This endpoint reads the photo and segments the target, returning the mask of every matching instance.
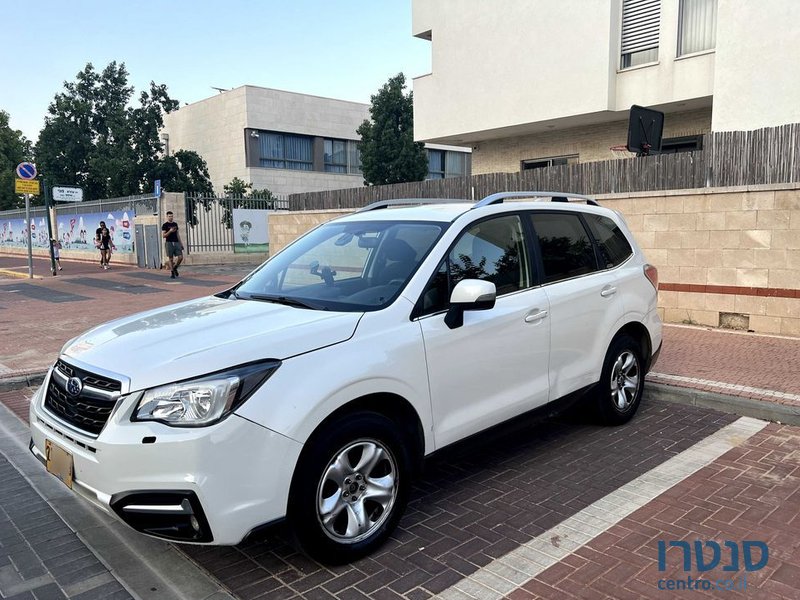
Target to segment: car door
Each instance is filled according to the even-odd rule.
[[[616,274],[612,271],[599,269],[594,245],[579,212],[534,211],[529,214],[536,236],[545,292],[549,301],[552,333],[550,348],[550,400],[554,400],[590,385],[598,381],[612,330],[623,314],[622,300],[617,288]]]
[[[522,217],[517,214],[504,214],[468,225],[453,245],[420,298],[421,315],[419,319],[424,341],[428,369],[434,432],[438,448],[548,402],[548,366],[550,327],[547,296],[541,287],[533,286],[532,262]],[[444,320],[453,286],[461,279],[479,279],[491,281],[497,286],[497,299],[493,309],[465,312],[462,326],[450,330]]]

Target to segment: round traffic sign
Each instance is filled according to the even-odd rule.
[[[16,172],[17,176],[21,179],[30,180],[35,179],[37,175],[37,171],[35,165],[29,162],[21,162],[16,168]]]

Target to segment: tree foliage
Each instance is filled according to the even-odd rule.
[[[148,184],[148,189],[152,189],[156,179],[161,180],[162,190],[169,192],[186,192],[186,211],[187,221],[193,225],[197,225],[197,215],[198,205],[203,207],[206,211],[210,210],[213,189],[206,162],[197,152],[188,150],[178,150],[172,155],[163,157],[155,163]]]
[[[160,179],[162,190],[170,192],[185,192],[189,194],[213,194],[213,189],[206,162],[197,152],[189,150],[178,150],[174,154],[162,158],[155,163],[148,179],[148,190],[152,189],[156,179]]]
[[[0,110],[0,210],[15,208],[22,206],[21,197],[14,193],[15,168],[21,162],[31,159],[31,146],[29,141],[23,136],[21,131],[12,129],[10,125],[10,118],[7,112]]]
[[[370,120],[365,120],[356,131],[361,137],[360,152],[365,183],[369,185],[398,183],[423,180],[428,172],[428,164],[423,144],[413,141],[413,92],[404,95],[405,78],[402,72],[394,77],[390,78],[375,95],[371,96]]]
[[[64,83],[64,90],[56,95],[49,107],[35,150],[38,169],[51,183],[83,186],[87,199],[103,198],[138,194],[151,189],[157,172],[172,169],[176,165],[160,155],[162,146],[158,131],[163,125],[163,115],[177,109],[179,102],[169,97],[166,86],[151,82],[148,90],[140,93],[137,106],[130,105],[135,89],[128,85],[128,73],[125,64],[113,61],[98,73],[90,62],[76,77],[75,81]]]
[[[234,177],[229,183],[223,186],[224,196],[230,200],[224,206],[223,215],[220,221],[228,228],[232,228],[232,210],[235,208],[248,208],[259,209],[264,208],[264,204],[261,200],[269,200],[274,201],[276,197],[269,189],[254,189],[251,183],[246,182],[238,177]]]

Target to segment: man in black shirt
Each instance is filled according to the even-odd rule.
[[[179,277],[178,268],[183,259],[183,245],[178,232],[178,224],[173,221],[173,213],[169,210],[166,214],[167,220],[162,226],[162,236],[165,240],[166,251],[171,271],[171,278]]]

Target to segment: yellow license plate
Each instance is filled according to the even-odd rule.
[[[71,489],[73,482],[73,457],[71,453],[65,450],[46,438],[45,443],[46,467],[47,471],[57,477]]]

